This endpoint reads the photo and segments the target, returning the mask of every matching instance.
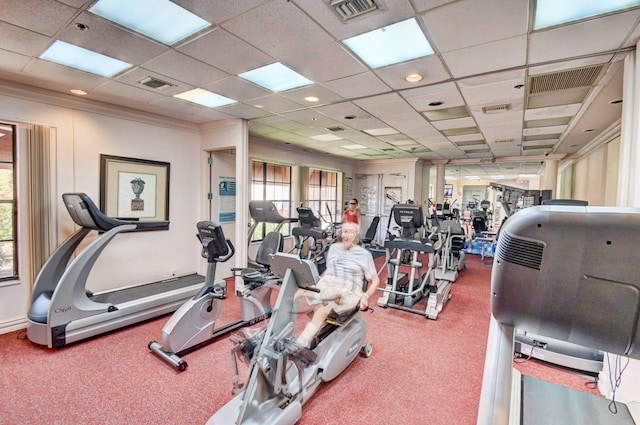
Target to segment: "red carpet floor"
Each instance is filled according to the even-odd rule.
[[[231,341],[226,338],[185,356],[189,369],[181,373],[175,371],[150,353],[147,347],[148,341],[160,338],[161,329],[169,316],[154,320],[54,350],[35,345],[26,339],[24,331],[0,335],[0,407],[0,425],[43,424],[204,424],[213,413],[231,399]],[[340,377],[324,385],[304,407],[300,425],[334,425],[356,422],[371,425],[393,424],[472,425],[476,423],[489,319],[489,298],[490,266],[477,256],[468,255],[468,266],[453,285],[452,297],[436,321],[404,311],[376,307],[374,314],[365,314],[369,339],[373,344],[373,355],[369,358],[359,357]],[[523,373],[596,394],[595,390],[585,387],[586,377],[531,362],[516,365]],[[239,302],[232,294],[227,300],[218,322],[222,325],[239,318]]]

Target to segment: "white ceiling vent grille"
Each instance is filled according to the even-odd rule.
[[[575,88],[582,87],[589,87],[595,84],[599,79],[606,65],[601,65],[579,68],[563,71],[546,74],[534,75],[529,78],[529,94],[533,94],[544,93]]]
[[[331,0],[330,5],[338,14],[345,21],[379,9],[378,6],[374,0]]]
[[[501,104],[499,105],[495,105],[483,107],[482,110],[484,114],[491,114],[505,112],[510,108],[509,104]]]
[[[138,82],[148,87],[155,89],[162,90],[174,86],[174,84],[167,82],[148,76],[143,79],[139,81]]]

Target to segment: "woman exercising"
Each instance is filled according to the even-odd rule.
[[[359,203],[357,199],[354,198],[349,201],[348,207],[345,211],[343,218],[343,223],[352,223],[356,224],[361,227],[362,223],[361,214],[359,207]]]
[[[358,245],[359,225],[352,223],[343,223],[340,241],[330,246],[327,256],[327,268],[317,284],[320,294],[300,289],[296,297],[302,296],[304,292],[311,295],[305,295],[312,300],[321,300],[310,302],[315,310],[312,318],[298,338],[298,344],[308,348],[319,330],[332,310],[339,314],[353,309],[359,304],[360,310],[366,310],[369,305],[369,300],[379,286],[379,280],[371,252]],[[362,291],[365,278],[368,283],[366,292]]]

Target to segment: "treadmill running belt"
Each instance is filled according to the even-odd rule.
[[[191,274],[176,278],[134,286],[109,292],[99,293],[90,297],[90,299],[96,302],[116,305],[126,302],[163,293],[172,290],[180,289],[189,286],[204,283],[204,276],[196,274]]]
[[[608,399],[565,387],[527,376],[522,375],[522,425],[582,425],[586,424],[595,425],[631,425],[635,424],[625,404],[616,402],[617,414],[610,413],[608,406],[612,402]]]

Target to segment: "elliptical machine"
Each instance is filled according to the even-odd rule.
[[[322,329],[316,338],[316,342],[309,350],[296,344],[294,335],[298,313],[295,308],[295,297],[298,289],[314,290],[319,278],[316,265],[311,261],[292,254],[278,253],[272,256],[271,265],[274,273],[284,276],[274,312],[266,329],[241,343],[236,351],[240,351],[250,359],[249,379],[244,390],[225,405],[208,420],[207,425],[293,425],[302,417],[302,405],[308,401],[322,383],[332,380],[342,373],[361,351],[368,357],[372,354],[371,344],[365,344],[367,327],[358,309],[346,316],[333,320]]]
[[[436,229],[430,234],[425,237],[420,233],[424,226],[424,217],[421,205],[417,204],[397,204],[392,207],[390,215],[401,228],[401,233],[399,237],[390,236],[385,242],[388,275],[385,287],[379,289],[385,293],[378,299],[377,304],[384,308],[389,307],[420,314],[435,320],[447,301],[451,298],[451,281],[444,276],[438,279],[436,272],[442,247],[439,243],[439,237]],[[423,271],[423,264],[417,257],[421,254],[427,254],[428,263]],[[425,297],[427,297],[426,307],[422,309],[415,307]]]
[[[198,237],[202,245],[202,256],[206,258],[208,263],[205,284],[197,294],[182,305],[172,316],[162,329],[162,345],[152,340],[148,345],[149,349],[164,361],[180,371],[186,370],[188,365],[182,356],[214,341],[241,327],[253,325],[271,316],[270,298],[272,290],[277,287],[271,283],[277,278],[259,274],[247,275],[244,287],[237,291],[242,307],[242,319],[225,325],[216,329],[215,325],[222,309],[222,302],[226,297],[226,284],[225,280],[215,281],[217,263],[229,260],[234,255],[235,250],[230,240],[226,239],[220,225],[209,221],[197,222]],[[247,286],[247,279],[253,284]]]

